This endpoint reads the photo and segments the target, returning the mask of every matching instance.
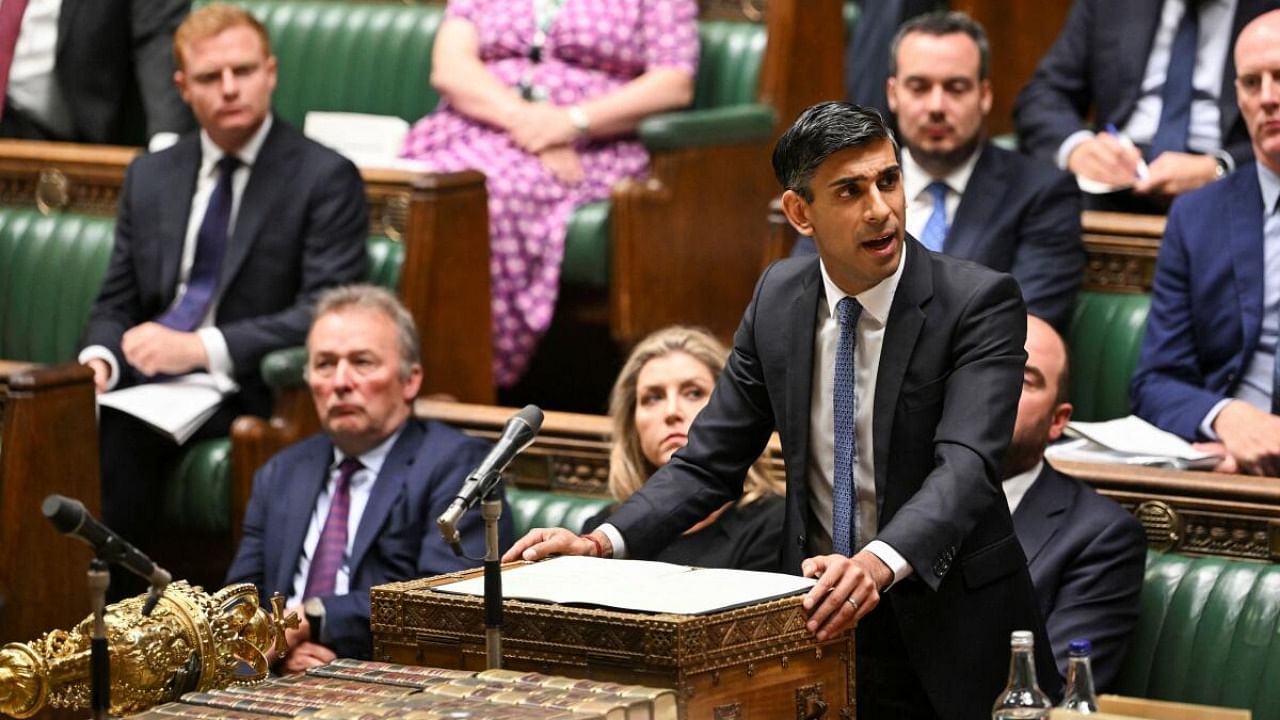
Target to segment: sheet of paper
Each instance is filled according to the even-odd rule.
[[[561,557],[505,571],[502,576],[504,597],[568,604],[581,604],[657,613],[700,614],[737,607],[805,592],[815,583],[813,579],[781,574],[738,570],[693,568],[679,565],[646,561],[604,559],[587,557]],[[437,587],[435,591],[483,596],[483,577],[475,578]]]
[[[216,411],[222,399],[235,385],[225,378],[217,378],[207,373],[195,373],[163,382],[147,383],[98,395],[99,405],[113,408],[138,418],[182,444]]]
[[[1195,450],[1189,443],[1177,436],[1162,430],[1135,416],[1130,416],[1102,422],[1069,422],[1066,431],[1071,437],[1083,437],[1110,449],[1137,455],[1163,456],[1187,460],[1203,460],[1213,456],[1209,453]]]
[[[358,113],[312,111],[307,113],[304,125],[304,132],[308,137],[329,147],[347,157],[360,167],[386,168],[413,171],[422,171],[428,166],[422,161],[399,158],[399,154],[402,143],[410,128],[409,123],[400,117]]]

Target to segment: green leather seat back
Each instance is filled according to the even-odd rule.
[[[1074,406],[1073,419],[1084,421],[1100,421],[1130,415],[1129,384],[1137,363],[1150,304],[1150,295],[1085,291],[1079,295],[1069,332],[1071,388],[1070,397]]]
[[[766,39],[765,26],[755,23],[728,21],[701,21],[699,25],[700,52],[693,105],[694,109],[709,109],[756,102],[759,94],[759,81]]]
[[[571,285],[599,289],[608,288],[610,274],[609,229],[611,202],[601,201],[579,206],[570,217],[566,235],[564,256],[562,262],[562,282]]]
[[[231,458],[230,441],[226,438],[215,438],[193,445],[184,455],[174,473],[165,485],[162,501],[163,522],[166,527],[178,527],[198,533],[223,534],[229,532]]]
[[[71,214],[44,216],[35,210],[26,208],[0,207],[0,358],[47,363],[73,361],[77,355],[79,338],[110,259],[114,229],[114,219]]]
[[[268,31],[278,63],[278,83],[273,102],[275,112],[300,128],[308,111],[346,111],[398,116],[411,123],[433,110],[439,98],[429,83],[432,44],[443,14],[443,5],[394,3],[348,3],[311,0],[248,0],[239,3],[261,20]]]
[[[546,491],[522,489],[509,486],[504,491],[512,512],[516,538],[522,537],[528,530],[537,527],[563,527],[575,533],[580,532],[584,522],[612,503],[610,498],[573,495]]]
[[[368,239],[367,245],[369,264],[368,282],[395,292],[398,288],[400,276],[405,254],[405,249],[402,243],[383,236],[373,236]]]
[[[1131,639],[1116,690],[1120,694],[1183,702],[1252,709],[1254,720],[1280,720],[1280,620],[1280,565],[1215,557],[1191,557],[1174,553],[1149,552],[1138,627]]]

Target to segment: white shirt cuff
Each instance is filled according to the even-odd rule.
[[[882,592],[886,591],[893,586],[913,573],[913,568],[897,551],[887,544],[878,540],[873,540],[866,545],[864,549],[877,557],[889,567],[894,576],[889,585],[879,590]]]
[[[1202,436],[1211,441],[1220,441],[1219,437],[1213,429],[1213,425],[1217,417],[1225,406],[1231,402],[1234,398],[1224,398],[1216,403],[1205,416],[1200,425],[1199,429]]]
[[[107,382],[107,391],[113,390],[118,384],[120,376],[119,364],[113,353],[104,346],[98,345],[85,347],[79,354],[77,360],[81,364],[86,364],[93,359],[100,359],[106,362],[110,369],[110,375]]]
[[[204,346],[208,359],[208,370],[210,374],[223,376],[229,378],[233,375],[235,367],[223,334],[215,327],[204,327],[196,331],[198,337]]]
[[[619,531],[612,525],[608,523],[604,523],[596,529],[606,536],[612,545],[612,550],[611,557],[615,559],[625,559],[626,555],[625,548],[625,542]]]
[[[1068,170],[1068,159],[1075,148],[1084,142],[1095,137],[1095,132],[1088,130],[1079,130],[1066,138],[1060,146],[1057,152],[1056,161],[1060,169]]]
[[[147,146],[149,152],[154,153],[165,149],[175,144],[180,137],[178,133],[170,132],[158,132],[150,138]]]

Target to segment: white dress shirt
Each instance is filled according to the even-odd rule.
[[[185,294],[195,255],[197,235],[206,213],[209,200],[217,182],[217,164],[225,154],[202,129],[200,136],[202,157],[190,210],[179,269],[178,285],[172,307],[181,301]],[[215,326],[216,311],[224,288],[219,286],[196,333],[203,345],[209,360],[208,371],[219,379],[221,388],[234,389],[236,384],[231,380],[235,368],[223,334]],[[273,123],[273,117],[269,114],[260,127],[236,154],[241,163],[232,176],[233,196],[228,231],[228,243],[234,235],[234,230],[243,195],[258,154]],[[78,362],[84,363],[91,359],[103,359],[111,366],[111,374],[107,389],[113,389],[119,381],[120,369],[119,360],[104,346],[90,346],[81,351]],[[152,228],[141,228],[138,232],[150,232]]]
[[[9,102],[57,136],[72,137],[74,133],[69,112],[54,75],[61,0],[28,0],[15,47],[6,93]]]
[[[934,180],[941,180],[948,188],[945,203],[947,228],[951,227],[963,195],[983,148],[980,144],[970,157],[949,174],[941,178],[935,178],[918,165],[908,148],[903,148],[901,161],[904,193],[908,203],[906,210],[906,229],[913,237],[920,238],[933,212],[933,199],[927,188]]]
[[[1033,468],[1004,480],[1002,486],[1007,501],[1010,514],[1014,513],[1027,492],[1035,482],[1043,468],[1044,462],[1042,458]]]
[[[357,457],[363,467],[352,475],[350,482],[350,501],[346,550],[341,564],[335,576],[334,595],[347,595],[350,587],[350,571],[349,562],[357,532],[375,482],[390,451],[403,430],[403,426],[378,446]],[[312,559],[328,516],[336,486],[339,466],[346,456],[335,447],[333,460],[329,468],[329,478],[317,499],[308,526],[287,605],[291,607],[301,604]]]

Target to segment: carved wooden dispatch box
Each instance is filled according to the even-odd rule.
[[[773,720],[815,718],[838,720],[854,718],[854,644],[851,632],[819,644],[804,627],[806,617],[798,595],[746,607],[698,616],[628,612],[509,600],[504,603],[503,652],[505,668],[675,689],[682,720]],[[475,570],[374,587],[371,592],[371,619],[375,660],[469,670],[485,670],[483,598],[434,592],[430,588],[481,574]]]

